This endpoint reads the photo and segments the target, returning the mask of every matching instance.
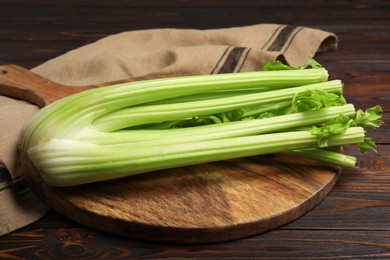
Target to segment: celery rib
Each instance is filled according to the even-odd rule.
[[[352,117],[355,113],[355,107],[351,104],[338,107],[330,107],[317,110],[297,113],[287,115],[277,116],[270,118],[249,120],[234,122],[230,122],[222,124],[199,126],[191,128],[183,128],[164,130],[155,130],[151,129],[143,130],[126,130],[114,132],[104,132],[96,131],[92,129],[84,135],[80,137],[80,140],[102,145],[113,144],[146,142],[151,145],[162,145],[170,143],[176,143],[185,141],[189,139],[197,141],[212,139],[217,139],[240,136],[267,133],[272,131],[288,129],[303,126],[312,125],[335,118],[341,113]]]
[[[189,117],[196,116],[208,115],[236,109],[268,104],[290,100],[298,93],[306,90],[321,89],[325,91],[332,92],[341,93],[343,86],[340,80],[334,80],[327,82],[296,87],[280,90],[270,91],[259,93],[224,98],[213,100],[209,100],[186,102],[175,104],[166,104],[146,106],[140,106],[132,107],[116,110],[98,118],[92,122],[92,125],[101,131],[113,131],[136,125],[158,122],[164,117],[164,121],[184,119]]]
[[[307,148],[316,146],[317,138],[306,131],[291,132],[240,137],[224,139],[166,145],[161,147],[153,146],[138,147],[134,150],[131,146],[117,147],[97,146],[90,150],[75,150],[74,143],[69,147],[64,143],[53,142],[42,145],[41,149],[52,150],[51,156],[47,159],[39,148],[29,152],[29,156],[39,162],[38,166],[46,169],[43,178],[48,184],[66,186],[78,184],[83,184],[80,178],[87,175],[91,179],[100,181],[143,173],[151,171],[208,162],[273,153],[288,150]],[[329,142],[329,146],[361,142],[364,137],[364,130],[360,127],[349,128],[345,134],[331,138]],[[121,153],[127,149],[129,153]],[[65,175],[66,180],[62,179]]]
[[[309,148],[311,149],[306,149],[294,150],[282,152],[282,154],[308,158],[326,162],[341,166],[341,167],[352,168],[356,166],[356,157],[345,155],[339,152],[329,151],[321,149]]]

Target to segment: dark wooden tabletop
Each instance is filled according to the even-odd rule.
[[[378,154],[371,153],[362,155],[352,148],[346,148],[347,153],[357,156],[359,166],[355,169],[345,169],[333,190],[316,208],[294,222],[267,233],[244,239],[214,244],[188,245],[161,244],[135,240],[105,233],[85,227],[66,218],[52,210],[37,222],[0,238],[0,258],[7,255],[11,259],[146,259],[167,258],[171,259],[200,258],[216,259],[227,258],[273,258],[277,259],[292,258],[337,258],[350,257],[355,259],[376,258],[390,259],[390,109],[390,1],[328,1],[314,0],[282,1],[186,0],[132,1],[122,0],[110,1],[88,0],[66,1],[32,0],[0,0],[0,64],[13,64],[30,68],[73,49],[115,33],[132,30],[169,27],[202,29],[241,26],[262,23],[278,23],[299,25],[318,28],[336,33],[340,39],[338,51],[318,54],[315,58],[330,71],[333,77],[342,79],[345,83],[345,97],[362,109],[379,104],[384,108],[384,127],[369,133],[378,144]]]

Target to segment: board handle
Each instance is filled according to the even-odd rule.
[[[94,87],[91,86],[78,87],[70,86],[66,86],[56,83],[38,75],[22,67],[15,65],[0,65],[0,95],[2,95],[27,101],[40,107],[43,107],[59,99]]]

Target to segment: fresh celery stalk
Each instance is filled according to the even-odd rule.
[[[51,186],[71,186],[124,177],[168,168],[242,157],[284,152],[307,157],[332,158],[320,148],[352,144],[359,144],[363,151],[372,148],[375,144],[365,137],[365,127],[377,127],[382,123],[378,114],[382,110],[378,107],[365,111],[355,111],[353,104],[347,104],[343,96],[343,83],[339,80],[328,81],[328,71],[311,62],[312,68],[293,68],[274,64],[279,70],[169,78],[126,83],[89,90],[61,99],[42,109],[23,127],[21,148],[41,174],[41,179]],[[266,68],[273,68],[271,63]]]

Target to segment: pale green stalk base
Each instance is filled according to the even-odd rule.
[[[54,139],[49,142],[36,146],[28,151],[28,156],[35,162],[37,167],[45,170],[41,177],[47,184],[55,186],[64,186],[77,185],[94,181],[100,181],[118,178],[162,169],[229,159],[273,153],[289,150],[317,147],[317,138],[307,131],[278,133],[196,142],[192,142],[159,146],[146,146],[134,144],[114,145],[101,146],[78,141],[64,140],[58,140]],[[334,137],[329,140],[329,146],[337,146],[346,144],[363,142],[364,134],[364,129],[360,127],[354,127],[349,129],[342,135]]]

